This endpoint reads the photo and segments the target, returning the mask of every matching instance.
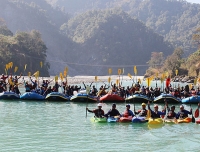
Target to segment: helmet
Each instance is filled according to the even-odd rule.
[[[116,104],[114,103],[111,105],[116,107]]]
[[[130,107],[129,103],[128,105],[127,103],[126,107]]]
[[[97,106],[99,107],[100,105],[102,108],[102,104],[100,103],[99,102]]]
[[[146,106],[146,104],[144,103],[140,104],[143,106]]]
[[[154,108],[157,108],[159,106],[156,104],[155,103]]]
[[[175,106],[173,105],[172,104],[171,109],[174,108],[175,110]]]

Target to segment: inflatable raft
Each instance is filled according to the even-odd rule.
[[[131,116],[127,116],[129,117],[120,117],[119,122],[123,122],[128,123],[126,122],[131,122],[133,117]]]
[[[181,99],[179,98],[177,98],[170,94],[161,94],[161,95],[155,98],[153,102],[156,103],[164,103],[165,98],[166,99],[168,103],[181,103]]]
[[[133,123],[145,123],[149,121],[145,119],[147,118],[145,117],[133,117],[132,120]]]
[[[197,105],[200,101],[200,96],[196,95],[194,96],[193,96],[185,98],[182,99],[182,103],[187,104],[196,103]]]
[[[6,92],[8,91],[0,93],[0,99],[3,100],[11,100],[16,99],[14,100],[19,99],[20,99],[20,96],[17,94],[13,92]]]
[[[20,96],[20,99],[25,100],[44,100],[45,98],[45,97],[37,93],[33,92],[27,92],[25,93]]]
[[[124,98],[123,98],[116,94],[107,94],[103,96],[100,98],[100,101],[105,103],[106,102],[116,102],[114,103],[124,102],[125,101]]]
[[[79,93],[75,95],[70,98],[71,101],[76,102],[97,102],[97,97],[85,94]]]
[[[177,119],[177,123],[188,123],[192,122],[192,118],[186,117],[188,118],[182,119]]]
[[[144,95],[139,94],[135,94],[131,96],[129,96],[125,99],[127,103],[128,102],[134,102],[143,103],[141,102],[147,103],[148,101],[152,102],[152,100],[146,96]]]
[[[68,101],[69,99],[69,97],[64,95],[64,94],[57,92],[53,92],[49,94],[48,94],[45,99],[49,101]]]
[[[99,123],[103,123],[107,122],[107,118],[105,117],[101,118],[93,117],[89,120],[91,120],[91,122]]]

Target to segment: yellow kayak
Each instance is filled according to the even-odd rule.
[[[162,118],[158,118],[154,119],[153,118],[149,118],[148,124],[151,125],[159,125],[163,124],[163,119]]]

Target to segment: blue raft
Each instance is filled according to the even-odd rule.
[[[44,100],[45,98],[45,97],[37,93],[33,92],[27,92],[25,93],[20,96],[20,99],[25,100]]]
[[[182,99],[182,103],[187,104],[194,103],[198,104],[200,101],[200,96],[196,95],[194,96],[193,96],[185,98]]]
[[[181,103],[181,99],[180,98],[176,98],[176,97],[170,94],[161,94],[161,95],[155,98],[153,102],[156,103],[164,103],[165,98],[166,99],[168,103]]]
[[[20,96],[17,94],[13,92],[6,92],[8,91],[0,93],[0,99],[3,100],[11,100],[16,99],[14,100],[19,99],[20,99]]]
[[[46,97],[45,99],[49,101],[68,101],[70,98],[67,96],[61,93],[57,92],[51,92],[53,93],[49,93]]]

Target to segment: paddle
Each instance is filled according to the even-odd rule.
[[[150,105],[149,104],[150,104],[148,100],[148,108],[146,119],[147,121],[151,116],[151,112],[149,108],[150,108]]]
[[[195,111],[194,116],[195,118],[199,117],[199,107],[200,103],[199,102],[197,109]]]
[[[195,119],[193,115],[193,112],[192,114],[192,122],[195,123]],[[191,105],[190,103],[190,107],[191,109]]]
[[[88,101],[88,96],[91,88],[89,87],[91,86],[87,86],[86,89],[87,98],[86,105],[86,119],[87,117],[87,113]]]

